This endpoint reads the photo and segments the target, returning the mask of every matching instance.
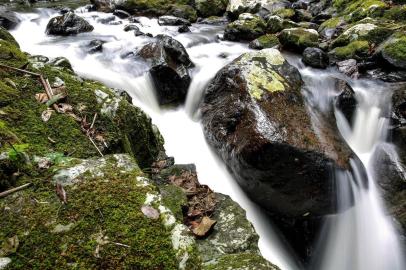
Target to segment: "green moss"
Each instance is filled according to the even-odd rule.
[[[264,259],[264,258],[257,254],[251,253],[243,253],[239,254],[235,254],[225,255],[216,260],[205,265],[203,269],[206,270],[226,270],[230,269],[237,270],[279,270],[279,268]]]
[[[384,18],[396,21],[406,21],[406,6],[395,6],[390,9],[385,11],[384,16]]]
[[[285,48],[294,50],[301,51],[308,47],[318,47],[318,35],[317,31],[313,30],[306,29],[300,28],[292,28],[290,29],[286,29],[281,32],[279,36],[280,42]]]
[[[369,16],[372,17],[379,17],[383,16],[385,10],[389,8],[389,5],[383,1],[379,0],[333,0],[333,4],[338,10],[342,16],[349,16],[350,21],[356,21]]]
[[[402,34],[403,33],[399,33],[395,35],[391,41],[384,45],[383,52],[385,54],[391,58],[392,59],[396,59],[396,61],[402,61],[402,62],[406,61],[406,35]]]
[[[272,15],[276,15],[282,17],[280,18],[284,18],[288,19],[291,18],[295,15],[295,11],[293,9],[287,8],[282,8],[284,9],[280,9],[273,13],[275,14]]]
[[[259,37],[265,33],[266,28],[266,24],[263,19],[256,15],[251,15],[241,14],[239,19],[227,25],[225,31],[224,35],[225,39],[234,41],[243,40],[252,40]]]
[[[10,43],[16,46],[17,47],[19,47],[19,45],[12,35],[4,28],[0,26],[0,39],[1,39]]]
[[[177,5],[172,5],[168,13],[174,16],[183,18],[188,20],[191,22],[196,22],[197,18],[197,14],[196,10],[192,7],[188,5],[181,5],[175,4]]]
[[[183,213],[182,209],[187,206],[187,202],[188,202],[186,195],[181,188],[178,187],[173,185],[166,185],[159,187],[162,198],[163,204],[167,206],[172,212],[175,216],[177,220],[183,222]]]
[[[338,47],[331,51],[330,54],[334,56],[335,58],[339,60],[343,60],[352,58],[357,57],[364,57],[368,55],[369,51],[369,45],[367,41],[354,41],[343,47]]]
[[[7,255],[12,259],[12,263],[8,269],[27,269],[28,265],[32,269],[98,269],[177,269],[177,262],[170,238],[170,233],[160,222],[149,219],[143,215],[140,209],[144,202],[146,193],[153,192],[150,187],[138,185],[135,179],[141,172],[137,169],[130,171],[119,171],[114,163],[109,163],[104,170],[104,177],[89,176],[74,186],[65,186],[69,203],[63,206],[55,193],[53,184],[47,181],[33,179],[34,184],[33,188],[28,189],[0,201],[0,207],[3,217],[0,221],[0,242],[7,238],[17,235],[20,241],[17,253]],[[59,233],[55,233],[55,227],[69,224],[70,229]],[[129,246],[121,246],[114,243],[120,243]]]
[[[228,4],[228,0],[213,0],[209,1],[205,0],[196,0],[194,1],[196,9],[198,12],[199,16],[205,17],[216,16],[221,16],[226,10]]]
[[[344,22],[344,19],[341,17],[334,17],[327,20],[320,25],[319,31],[321,31],[325,29],[334,29],[338,27],[338,26]]]
[[[160,15],[164,14],[170,9],[171,5],[175,4],[184,5],[189,4],[189,0],[127,0],[118,5],[119,8],[122,8],[132,13],[148,13],[154,15]]]
[[[27,62],[27,58],[25,54],[20,51],[18,47],[15,43],[6,41],[4,40],[0,40],[0,63],[7,64],[11,64],[15,66],[19,67],[23,65]]]

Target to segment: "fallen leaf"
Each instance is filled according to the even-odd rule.
[[[17,235],[14,236],[3,241],[0,251],[0,257],[9,255],[14,253],[17,251],[19,244],[19,240]]]
[[[40,103],[46,103],[49,99],[46,93],[38,93],[36,94],[35,95],[35,99]]]
[[[65,204],[67,204],[67,196],[66,192],[63,187],[60,183],[57,183],[56,188],[56,192],[60,200]]]
[[[78,116],[72,112],[68,112],[67,115],[68,115],[73,118],[74,118],[74,120],[78,122],[82,122],[82,118]]]
[[[159,212],[155,209],[152,207],[147,205],[143,205],[141,208],[142,213],[147,217],[151,219],[155,220],[159,219]]]
[[[51,164],[51,161],[49,159],[43,158],[39,160],[38,164],[37,164],[39,169],[46,169],[50,168]]]
[[[54,111],[50,109],[46,109],[48,110],[43,111],[41,115],[42,120],[45,122],[47,122],[50,118],[53,112]]]
[[[193,233],[197,236],[201,237],[205,236],[216,223],[216,221],[209,218],[210,217],[204,216],[202,219],[202,220],[199,225],[195,228],[193,229]]]

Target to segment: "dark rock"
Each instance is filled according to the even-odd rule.
[[[228,2],[228,0],[194,0],[194,5],[197,11],[198,15],[202,17],[219,16],[223,15],[226,10]]]
[[[345,81],[341,79],[336,78],[335,81],[335,88],[337,92],[337,96],[336,96],[334,101],[336,108],[338,108],[344,115],[348,122],[349,123],[351,124],[358,104],[358,102],[355,96],[355,93],[351,86]]]
[[[406,70],[391,70],[379,68],[375,69],[366,71],[368,77],[375,79],[381,80],[385,82],[402,82],[406,81]]]
[[[64,7],[60,9],[59,12],[59,13],[63,15],[69,12],[74,12],[74,10],[70,8],[66,7]]]
[[[261,36],[265,34],[266,28],[266,23],[261,17],[247,13],[242,13],[237,20],[227,25],[224,32],[224,39],[234,41],[246,40],[250,41]]]
[[[161,25],[176,26],[183,25],[190,26],[191,24],[188,20],[181,18],[173,16],[166,15],[158,18],[158,24]]]
[[[115,8],[115,4],[113,0],[90,0],[91,4],[93,5],[93,9],[97,11],[109,13],[114,11]]]
[[[179,34],[180,33],[184,33],[191,32],[191,31],[188,26],[184,25],[182,27],[181,25],[178,29]]]
[[[174,104],[183,103],[186,97],[187,91],[191,81],[188,69],[193,66],[188,54],[182,44],[176,40],[166,35],[158,35],[156,42],[144,46],[138,53],[139,56],[151,62],[151,67],[149,71],[153,80],[157,92],[159,104]]]
[[[332,16],[332,15],[328,13],[320,13],[316,15],[315,16],[312,20],[312,22],[319,24],[320,24],[333,17]]]
[[[63,68],[68,70],[73,71],[72,65],[71,64],[67,58],[63,57],[57,57],[53,59],[48,63],[51,65],[56,67]]]
[[[327,67],[329,63],[329,59],[327,54],[322,50],[318,48],[313,48],[309,47],[304,50],[302,56],[302,60],[305,64],[315,68],[321,68],[323,69]]]
[[[99,18],[98,17],[97,22],[104,24],[108,24],[116,20],[116,17],[114,16],[109,16],[107,17],[103,18]]]
[[[121,19],[125,19],[131,16],[128,12],[122,10],[118,10],[118,9],[114,11],[113,14],[114,15]]]
[[[133,24],[129,24],[125,26],[123,30],[126,32],[131,31],[140,31],[139,27],[137,25]]]
[[[129,22],[132,23],[140,23],[139,19],[137,17],[133,16],[132,16],[128,18]]]
[[[88,53],[93,54],[93,53],[102,52],[103,48],[103,44],[107,42],[105,41],[95,39],[97,40],[94,40],[90,41],[88,45],[87,44],[88,49]]]
[[[319,216],[336,211],[333,194],[334,186],[330,178],[331,169],[349,169],[349,159],[353,157],[352,151],[340,136],[334,121],[322,121],[314,124],[307,112],[301,92],[302,80],[299,72],[285,60],[279,51],[274,49],[266,49],[261,51],[244,54],[222,69],[207,88],[202,107],[202,119],[206,138],[225,162],[238,182],[253,200],[270,212],[279,215],[300,218],[304,215]],[[319,135],[328,141],[321,142]]]
[[[121,21],[111,21],[113,22],[109,22],[108,25],[120,25],[124,23]]]
[[[47,35],[59,35],[63,36],[74,35],[85,32],[91,32],[95,28],[91,25],[84,19],[76,15],[72,12],[69,12],[64,15],[55,17],[50,20],[47,25],[46,30]]]
[[[301,22],[305,21],[310,22],[313,18],[311,13],[307,11],[302,9],[297,9],[299,10],[295,10],[295,15],[291,19],[297,22]]]
[[[15,28],[21,21],[18,17],[17,13],[10,11],[0,11],[0,26],[8,30],[11,30]]]
[[[405,55],[406,47],[406,33],[401,32],[397,32],[382,44],[379,47],[376,52],[376,54],[381,56],[384,60],[395,68],[406,69],[406,53]]]
[[[292,4],[292,6],[293,9],[299,9],[306,10],[308,6],[308,4],[304,1],[298,1]]]

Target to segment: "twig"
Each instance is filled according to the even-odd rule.
[[[3,64],[0,63],[0,67],[1,67],[17,71],[31,75],[39,77],[41,76],[40,74],[32,72],[17,68]]]
[[[102,153],[93,140],[89,135],[88,137],[94,146],[102,157],[104,157],[103,153]]]
[[[93,118],[93,120],[89,129],[90,131],[92,129],[95,123],[97,117],[97,113],[96,112]]]
[[[0,193],[0,198],[3,198],[11,194],[26,188],[32,185],[32,183],[28,183],[26,184],[25,184],[21,186],[5,191]]]
[[[52,96],[54,95],[52,87],[51,87],[48,79],[46,79],[46,82]]]
[[[131,248],[131,246],[124,244],[116,242],[111,242],[111,243],[116,245],[119,246],[126,247],[127,248]]]

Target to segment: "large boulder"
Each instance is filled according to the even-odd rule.
[[[220,16],[223,15],[226,10],[228,2],[228,0],[195,0],[194,3],[196,9],[200,17]]]
[[[192,7],[188,5],[172,5],[170,9],[167,14],[169,14],[173,16],[185,19],[191,22],[196,22],[197,18],[197,14],[196,10]]]
[[[341,111],[349,123],[351,124],[353,120],[356,109],[358,105],[358,102],[355,95],[355,92],[349,84],[344,80],[336,78],[334,78],[335,89],[337,92],[337,94],[334,101],[335,105],[335,107]]]
[[[393,35],[378,48],[377,53],[379,55],[390,65],[395,68],[406,69],[406,33],[400,32]]]
[[[288,28],[290,29],[285,29],[281,31],[279,35],[279,39],[283,47],[290,50],[297,52],[303,52],[304,49],[308,47],[318,47],[318,40],[319,36],[317,31],[313,29],[295,28]]]
[[[266,49],[261,51],[244,54],[222,69],[207,88],[202,107],[202,117],[206,138],[229,167],[238,182],[253,200],[270,212],[293,217],[321,215],[334,212],[335,208],[333,192],[334,188],[330,175],[332,169],[348,169],[352,151],[338,134],[335,124],[324,121],[313,122],[307,111],[301,92],[302,81],[298,70],[289,64],[277,49]]]
[[[235,21],[227,25],[224,32],[224,39],[234,41],[246,40],[250,41],[255,39],[265,34],[266,28],[266,24],[264,20],[260,17],[256,15],[253,15],[249,13],[244,13],[239,16],[238,20]]]
[[[0,11],[0,26],[8,30],[14,29],[20,22],[21,21],[17,14],[15,12],[9,11]]]
[[[158,35],[155,42],[146,45],[137,53],[140,57],[151,62],[151,67],[149,71],[154,83],[158,96],[158,100],[161,105],[177,103],[181,103],[185,100],[188,88],[190,84],[191,80],[188,69],[194,66],[182,44],[176,40],[166,35]]]
[[[74,35],[85,32],[89,32],[93,31],[94,27],[84,19],[72,12],[65,13],[66,14],[52,18],[48,23],[46,29],[46,33],[49,35],[58,35],[63,36]]]
[[[189,21],[183,18],[173,16],[169,15],[164,15],[166,16],[160,16],[158,19],[158,23],[159,25],[178,26],[187,25],[185,26],[190,26],[191,24]]]
[[[92,5],[92,9],[96,10],[97,11],[109,13],[114,11],[115,9],[115,5],[116,1],[114,0],[90,0],[90,1]]]
[[[256,39],[249,43],[249,48],[254,49],[261,50],[266,48],[270,48],[279,47],[280,44],[278,39],[276,35],[272,34],[266,34]]]
[[[152,16],[162,15],[166,14],[171,8],[174,5],[184,5],[189,4],[190,0],[114,0],[116,8],[122,9],[132,14],[143,15],[154,15]]]

